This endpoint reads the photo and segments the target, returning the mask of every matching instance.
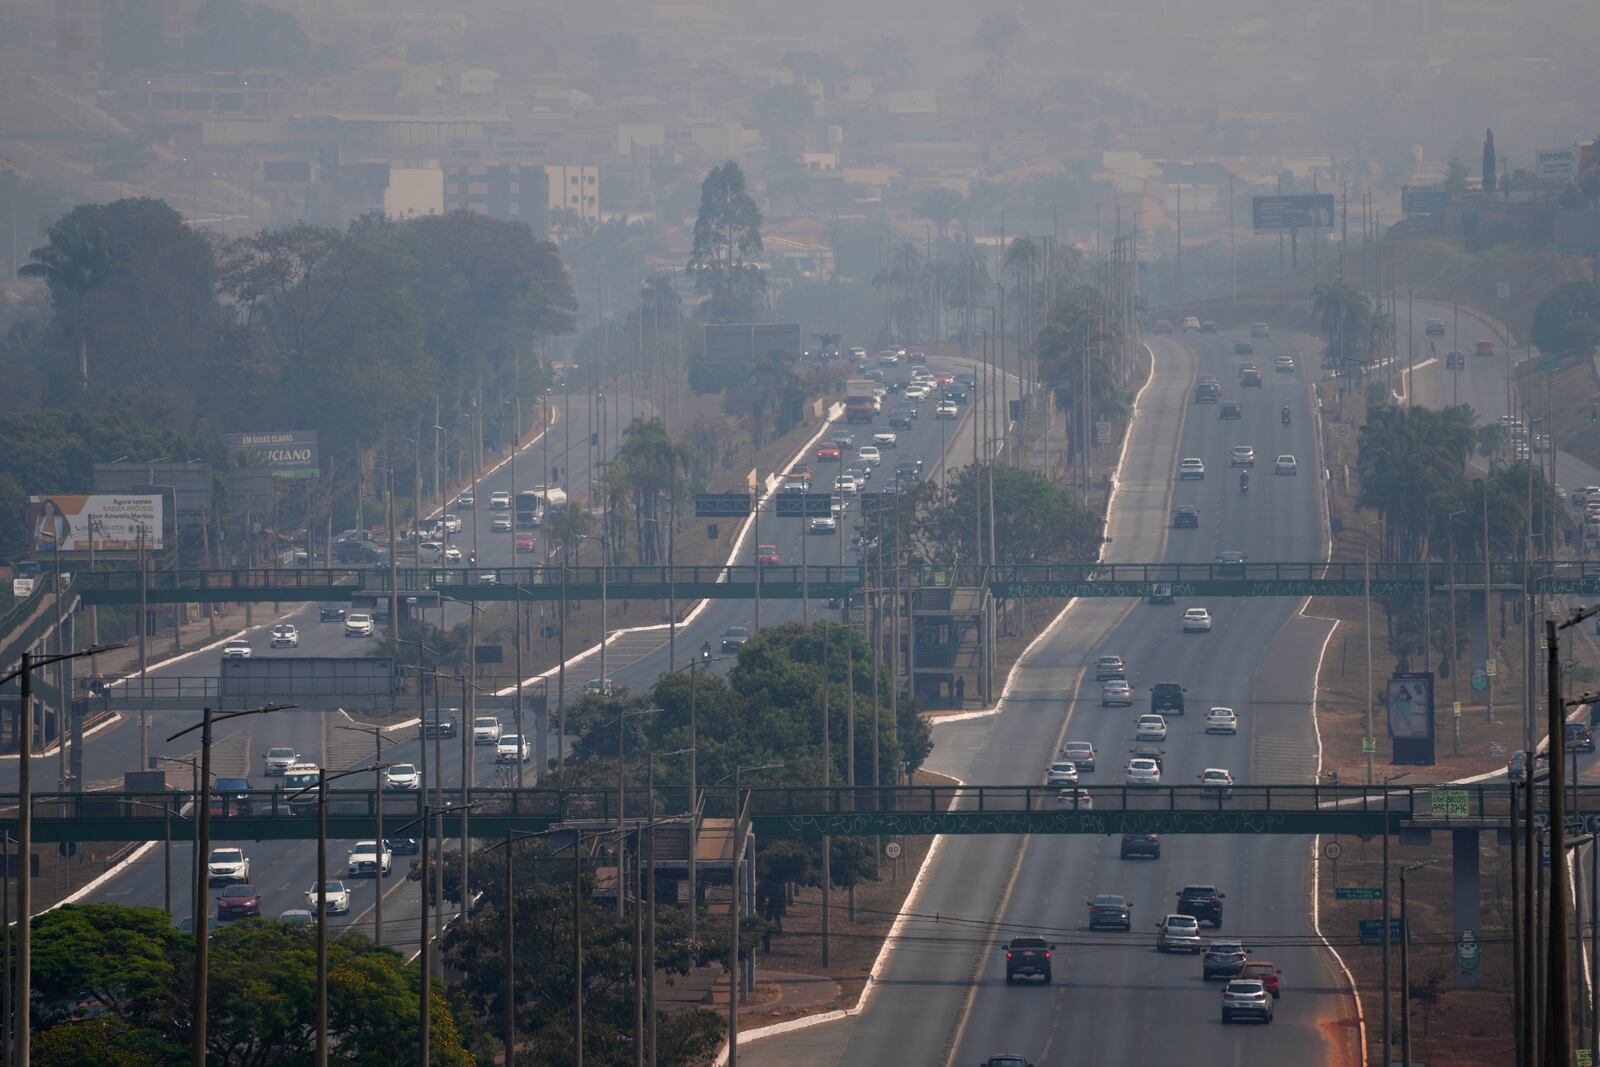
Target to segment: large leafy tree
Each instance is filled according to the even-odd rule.
[[[738,164],[731,160],[713,169],[702,182],[701,202],[695,226],[693,248],[688,265],[699,293],[708,298],[702,312],[706,322],[732,322],[753,320],[766,289],[765,278],[757,262],[763,250],[761,212],[747,190],[744,175]]]
[[[1054,392],[1059,407],[1067,414],[1069,447],[1075,457],[1081,449],[1085,438],[1085,424],[1124,412],[1132,399],[1117,383],[1113,367],[1122,342],[1116,311],[1095,286],[1077,285],[1065,288],[1052,304],[1034,345],[1037,378]]]
[[[1377,406],[1370,408],[1360,436],[1357,463],[1361,486],[1358,503],[1378,510],[1385,520],[1388,543],[1401,559],[1422,559],[1432,530],[1434,500],[1464,476],[1466,461],[1473,449],[1475,416],[1469,407],[1461,406],[1440,411],[1422,407]]]
[[[47,243],[30,253],[30,262],[18,270],[19,276],[42,278],[50,288],[58,321],[70,339],[77,344],[79,378],[82,389],[87,390],[90,384],[86,306],[90,294],[128,267],[129,251],[111,237],[95,208],[79,208],[49,227]]]
[[[50,1050],[51,1062],[73,1062],[73,1056],[108,1054],[107,1064],[183,1061],[191,1029],[188,998],[194,939],[176,931],[161,910],[98,904],[64,906],[34,920],[34,966],[41,1048]],[[208,1047],[214,1062],[240,1067],[257,1064],[309,1062],[316,1040],[316,946],[310,930],[302,926],[250,920],[229,925],[214,936],[211,964],[213,981]],[[375,948],[358,936],[339,939],[329,947],[331,1061],[355,1067],[383,1067],[415,1057],[421,973],[390,950]],[[436,993],[432,1008],[431,1049],[433,1062],[463,1067],[473,1064],[448,1002]],[[88,997],[101,1013],[96,1027],[72,1021]]]
[[[1561,357],[1586,356],[1600,346],[1600,285],[1593,282],[1568,282],[1554,288],[1542,298],[1536,308],[1531,331],[1532,339],[1542,352]]]

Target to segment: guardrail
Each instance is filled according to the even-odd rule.
[[[1033,785],[755,788],[747,790],[753,827],[764,836],[1069,833],[1102,834],[1125,832],[1238,834],[1379,833],[1405,828],[1497,828],[1509,825],[1510,797],[1505,784],[1411,788],[1313,785],[1240,785],[1226,791],[1196,785],[1150,787],[1114,785],[1063,787]],[[38,793],[32,799],[35,837],[41,841],[158,840],[169,823],[176,837],[188,832],[191,793],[175,790],[151,793]],[[616,789],[484,788],[440,790],[445,805],[471,804],[470,833],[493,838],[510,829],[540,829],[559,822],[618,822]],[[315,793],[290,801],[290,791],[280,787],[212,795],[213,836],[220,840],[309,839],[316,837]],[[378,789],[329,789],[329,837],[336,839],[371,837],[377,816]],[[651,795],[635,782],[627,792],[626,821],[689,810],[687,786],[658,786]],[[419,817],[423,798],[416,790],[383,792],[385,834],[393,834]],[[732,818],[735,808],[731,786],[701,789],[701,810],[707,818]],[[15,830],[19,797],[0,793],[0,832]],[[1587,810],[1600,810],[1600,786],[1582,786],[1578,803]],[[460,833],[456,815],[445,816],[447,833]]]

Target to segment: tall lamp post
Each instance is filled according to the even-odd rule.
[[[315,883],[316,895],[317,960],[316,997],[317,1026],[315,1060],[317,1067],[328,1067],[328,963],[326,879],[327,873],[327,786],[329,782],[364,772],[367,768],[357,768],[329,775],[325,773],[325,768],[319,768],[317,784],[303,788],[288,796],[289,803],[314,790],[317,797],[317,867]],[[375,843],[375,878],[381,899],[385,847],[381,833]],[[377,768],[380,772],[390,765],[384,764]]]
[[[196,940],[196,949],[192,988],[193,1019],[191,1049],[191,1067],[206,1067],[207,1013],[209,958],[209,939],[207,935],[206,866],[202,856],[208,853],[210,845],[210,806],[207,799],[210,787],[212,730],[214,725],[244,717],[291,709],[298,706],[277,704],[218,715],[209,707],[203,709],[202,720],[168,737],[168,744],[198,729],[203,733],[199,782],[200,792],[194,799],[198,814],[199,842],[197,849],[193,909],[193,924]],[[19,1062],[27,1064],[27,1057],[19,1057]],[[25,1000],[18,1011],[26,1012]],[[19,1025],[19,1040],[23,1037]]]
[[[688,854],[689,938],[691,944],[696,943],[698,930],[697,914],[698,910],[697,853],[699,818],[698,805],[699,799],[697,769],[698,728],[697,719],[697,674],[719,657],[713,655],[710,641],[704,641],[695,658],[682,669],[688,671],[690,676],[690,722],[691,734],[689,754],[689,829]]]
[[[98,655],[104,652],[125,647],[121,644],[95,645],[78,651],[37,656],[27,651],[22,653],[19,667],[0,678],[0,687],[16,679],[20,685],[19,719],[21,726],[18,767],[18,850],[22,873],[18,879],[17,904],[19,917],[17,939],[17,967],[12,1005],[15,1015],[15,1062],[25,1066],[30,1062],[31,966],[31,887],[27,871],[32,843],[31,781],[32,739],[32,670],[69,660]]]
[[[1382,886],[1383,908],[1382,959],[1382,977],[1383,997],[1382,1020],[1383,1054],[1386,1058],[1390,1053],[1392,1029],[1391,1014],[1392,997],[1390,977],[1390,955],[1391,935],[1390,931],[1389,852],[1390,836],[1388,819],[1389,801],[1389,785],[1393,782],[1408,776],[1411,772],[1405,771],[1384,777],[1383,784],[1384,831],[1382,845]]]
[[[740,931],[744,896],[740,873],[744,842],[742,828],[743,824],[739,780],[741,775],[778,768],[782,764],[767,764],[751,767],[736,767],[732,774],[718,781],[718,785],[732,777],[734,788],[733,828],[730,874],[730,952],[729,956],[728,1067],[737,1067],[738,1025],[738,1007],[741,997],[742,984],[741,973]]]
[[[1400,872],[1401,898],[1401,946],[1400,951],[1402,998],[1401,1026],[1402,1060],[1403,1067],[1411,1067],[1410,1003],[1407,898],[1407,874],[1433,865],[1432,860],[1403,867]]]
[[[618,766],[617,779],[618,801],[617,824],[619,833],[617,859],[617,916],[620,921],[624,915],[624,896],[622,879],[624,846],[620,833],[625,816],[626,788],[625,784],[627,768],[625,762],[625,719],[659,712],[658,708],[650,707],[630,712],[625,712],[613,719],[598,725],[595,729],[602,730],[614,724],[618,729],[618,741],[617,754]]]
[[[341,730],[370,734],[375,741],[374,764],[371,769],[374,775],[375,815],[375,836],[379,851],[380,862],[384,845],[383,816],[384,771],[394,764],[382,762],[383,743],[398,743],[383,736],[383,727],[373,724],[353,722],[337,728]],[[374,944],[382,945],[383,925],[384,872],[380,869],[375,880],[376,888],[374,910]]]

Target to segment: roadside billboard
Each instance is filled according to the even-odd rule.
[[[1334,227],[1336,215],[1335,197],[1330,194],[1304,194],[1277,196],[1258,196],[1252,198],[1252,210],[1253,228],[1258,231],[1275,231],[1319,228],[1330,229]]]
[[[1449,200],[1449,191],[1443,187],[1418,187],[1404,186],[1402,190],[1402,213],[1406,215],[1442,214],[1447,211]]]
[[[708,367],[718,369],[734,366],[748,367],[759,357],[778,352],[795,361],[801,357],[801,327],[797,324],[708,324],[704,325],[704,358]]]
[[[1426,671],[1393,675],[1387,682],[1387,701],[1389,733],[1393,744],[1392,763],[1432,765],[1434,761],[1435,730],[1434,707],[1434,676]]]
[[[29,497],[28,522],[32,551],[36,553],[77,552],[99,551],[138,552],[141,543],[147,552],[165,549],[164,503],[162,495],[127,495],[121,494],[73,495],[55,494]]]
[[[1540,149],[1536,151],[1536,166],[1535,175],[1540,181],[1559,182],[1563,183],[1577,180],[1579,172],[1580,152],[1579,146],[1574,145],[1561,148]]]
[[[270,468],[274,477],[297,478],[316,477],[319,469],[318,436],[316,431],[304,430],[219,434],[222,444],[234,454],[243,454],[244,466]]]

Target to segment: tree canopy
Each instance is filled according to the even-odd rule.
[[[1542,352],[1561,357],[1586,356],[1600,346],[1600,284],[1593,282],[1568,282],[1555,287],[1541,299],[1535,310],[1531,331],[1532,339]]]
[[[713,169],[702,182],[701,202],[694,230],[693,250],[688,265],[699,293],[709,299],[702,310],[705,321],[718,322],[753,321],[766,288],[765,277],[756,262],[763,250],[761,212],[747,190],[744,175],[738,164],[731,160]]]

